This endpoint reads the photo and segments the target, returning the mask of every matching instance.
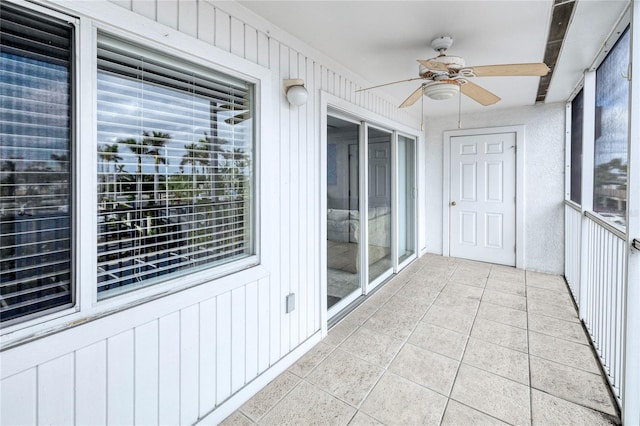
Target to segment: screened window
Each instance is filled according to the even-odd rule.
[[[125,291],[184,273],[237,260],[253,254],[253,155],[254,149],[253,84],[193,66],[187,69],[170,58],[136,48],[103,36],[98,46],[97,99],[98,187],[98,297]]]
[[[596,97],[594,179],[594,210],[615,224],[626,227],[627,175],[627,156],[628,134],[629,105],[629,82],[626,76],[629,72],[630,54],[630,33],[628,29],[622,35],[596,72]]]
[[[570,178],[570,200],[580,205],[581,203],[582,177],[582,162],[583,140],[583,119],[584,109],[583,90],[580,91],[573,100],[571,104],[571,128],[570,169],[571,173]]]
[[[72,28],[67,24],[44,18],[3,3],[0,9],[0,130],[0,319],[5,323],[20,317],[28,317],[52,309],[70,305],[72,301],[71,268],[71,178],[70,174],[71,140],[71,64]]]

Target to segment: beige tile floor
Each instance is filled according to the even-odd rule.
[[[288,370],[278,377],[222,423],[226,425],[416,425],[420,424],[481,425],[598,425],[619,423],[618,415],[562,277],[466,260],[427,255],[412,264],[331,329],[327,337]]]

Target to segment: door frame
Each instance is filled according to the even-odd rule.
[[[451,141],[453,137],[508,133],[514,133],[516,141],[516,163],[515,167],[516,181],[516,209],[515,214],[516,230],[515,234],[516,242],[516,268],[525,269],[525,217],[524,213],[525,203],[525,125],[515,125],[513,126],[505,126],[485,128],[465,129],[445,131],[443,135],[443,199],[442,204],[443,234],[443,256],[450,257],[450,203],[451,199],[450,174],[451,170],[450,157]]]

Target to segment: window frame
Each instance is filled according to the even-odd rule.
[[[621,21],[607,43],[610,48],[605,49],[596,66],[592,67],[593,77],[593,85],[594,97],[593,101],[594,109],[592,113],[594,130],[593,137],[593,150],[589,154],[593,159],[591,165],[591,181],[588,190],[592,192],[591,203],[589,210],[602,221],[618,230],[622,233],[626,233],[628,217],[627,205],[628,203],[628,189],[625,190],[624,225],[618,224],[605,215],[609,212],[595,210],[596,192],[596,165],[595,163],[597,148],[596,142],[598,138],[596,134],[596,129],[598,124],[596,116],[597,92],[597,73],[604,62],[608,59],[623,37],[628,34],[630,43],[631,33],[631,26],[627,12],[626,14],[627,18]],[[627,150],[625,154],[628,166],[628,159],[629,153],[628,146],[630,142],[630,136],[629,129],[631,118],[631,93],[629,84],[627,104],[627,130],[625,146]],[[631,51],[632,47],[629,43],[629,48],[628,55],[629,61],[627,73],[630,73],[631,55]],[[625,186],[628,188],[628,171]],[[583,158],[585,154],[583,151]]]
[[[566,155],[567,174],[566,179],[566,201],[578,207],[582,206],[582,183],[583,154],[584,146],[584,120],[585,116],[584,99],[585,95],[583,85],[583,81],[581,83],[567,102],[567,115],[566,119],[567,129],[567,138],[565,155]],[[574,102],[578,95],[582,97],[582,113],[580,122],[581,126],[580,132],[581,138],[579,142],[580,146],[579,168],[580,173],[578,177],[580,190],[578,196],[579,202],[573,199],[574,167],[574,132],[573,130]]]
[[[249,239],[247,245],[251,252],[241,258],[219,264],[205,263],[190,269],[186,269],[143,281],[139,284],[127,285],[102,292],[97,291],[97,298],[99,303],[110,298],[118,297],[123,294],[130,292],[137,292],[143,288],[160,285],[167,281],[176,280],[184,281],[188,276],[202,272],[206,281],[212,277],[230,273],[218,271],[233,271],[251,266],[257,263],[255,241],[255,213],[255,189],[256,177],[255,173],[256,131],[255,125],[252,123],[251,134],[251,150],[250,154],[251,164],[250,183],[249,216],[246,227],[249,227]],[[187,77],[190,72],[222,82],[229,75],[219,76],[217,70],[209,70],[193,63],[187,59],[179,60],[175,56],[163,54],[163,52],[150,50],[138,44],[133,44],[121,38],[115,38],[110,34],[99,30],[97,36],[97,44],[103,43],[105,45],[130,54],[132,59],[135,56],[140,56],[159,64],[166,65],[166,72],[171,74],[180,73],[180,77]],[[251,119],[255,120],[256,112],[255,97],[252,92]],[[101,144],[97,143],[95,162],[100,163],[98,149]],[[97,124],[97,113],[99,112],[96,99],[95,107]],[[97,74],[102,71],[96,69],[95,79],[97,84]],[[251,91],[255,89],[253,83],[249,82],[252,86]],[[94,187],[98,187],[98,178]],[[170,86],[161,85],[172,90]],[[96,178],[98,172],[96,164]],[[241,80],[247,82],[246,78]],[[95,93],[97,99],[97,89]],[[145,80],[146,84],[150,83]]]
[[[91,4],[55,5],[53,10],[42,5],[6,0],[46,17],[53,17],[71,23],[74,27],[73,87],[72,172],[75,178],[72,186],[71,203],[73,209],[72,274],[72,286],[75,296],[75,305],[56,311],[45,311],[36,318],[28,318],[2,327],[0,334],[0,348],[5,349],[69,328],[198,286],[206,286],[211,297],[234,288],[237,274],[242,275],[242,280],[257,280],[268,274],[263,262],[270,260],[270,256],[261,245],[276,233],[269,230],[275,222],[262,208],[264,196],[262,183],[278,175],[261,167],[262,161],[276,160],[276,156],[261,148],[268,137],[272,121],[268,96],[272,91],[272,73],[268,68],[222,50],[208,43],[155,22],[147,21],[141,26],[142,16],[123,11],[121,7],[106,3]],[[252,225],[253,254],[243,259],[170,278],[162,282],[98,301],[97,282],[97,170],[98,158],[97,135],[97,51],[98,31],[151,51],[157,51],[178,61],[183,57],[186,63],[243,80],[254,85],[254,105],[252,203]]]
[[[69,127],[69,208],[70,220],[69,224],[70,232],[69,262],[70,266],[70,302],[47,309],[23,315],[9,320],[0,327],[3,333],[5,329],[10,329],[21,326],[23,323],[42,321],[42,317],[53,315],[62,315],[66,312],[71,312],[77,309],[78,293],[76,284],[77,280],[77,258],[78,252],[77,248],[78,234],[77,222],[78,218],[77,186],[78,182],[77,175],[77,140],[79,121],[77,114],[78,109],[79,85],[78,65],[77,61],[80,43],[80,20],[62,12],[54,11],[37,5],[9,2],[15,8],[35,15],[44,20],[58,21],[69,25],[71,31],[69,45],[71,58],[69,62],[70,84],[69,115],[70,120]]]
[[[594,163],[595,149],[595,135],[596,71],[606,58],[610,50],[617,42],[631,23],[630,8],[626,9],[609,35],[604,44],[591,64],[585,71],[583,76],[573,90],[566,102],[566,109],[565,168],[565,204],[574,208],[584,214],[589,214],[591,218],[604,226],[608,226],[618,234],[622,235],[626,234],[627,229],[609,220],[593,210],[594,181],[595,169]],[[570,164],[571,148],[571,103],[575,97],[582,89],[583,93],[583,125],[581,197],[581,206],[570,200],[570,179],[571,169]],[[629,96],[629,106],[632,101],[632,96]]]

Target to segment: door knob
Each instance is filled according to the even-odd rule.
[[[450,206],[456,206],[457,203],[454,201],[453,200],[450,204],[452,205]]]

